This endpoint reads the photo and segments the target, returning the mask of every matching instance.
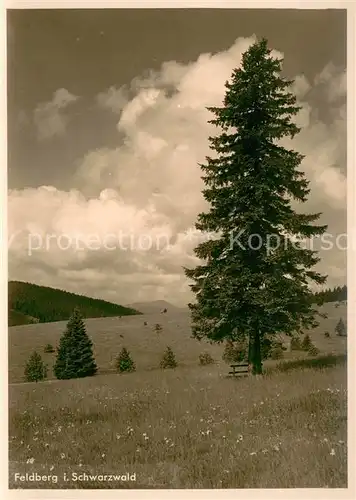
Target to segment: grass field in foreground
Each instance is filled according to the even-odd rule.
[[[223,378],[211,367],[189,367],[171,370],[121,375],[106,375],[83,379],[10,386],[10,477],[10,487],[31,488],[256,488],[347,487],[347,382],[346,363],[321,369],[301,368],[283,372],[276,371],[261,378],[251,377],[239,380]],[[136,481],[100,480],[75,481],[73,474],[136,474]],[[53,474],[59,482],[15,482],[15,473]],[[69,481],[63,481],[65,472]]]

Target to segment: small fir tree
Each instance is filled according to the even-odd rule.
[[[123,347],[116,361],[116,369],[119,373],[128,372],[133,372],[137,369],[136,368],[135,364],[130,355],[129,351],[124,347]]]
[[[168,346],[164,354],[160,363],[160,367],[164,369],[169,368],[176,368],[178,364],[176,360],[175,356],[171,348]]]
[[[97,368],[93,353],[93,345],[86,332],[85,325],[78,308],[76,308],[68,322],[66,330],[62,336],[59,344],[56,361],[54,367],[54,373],[57,379],[66,379],[79,378],[96,375]]]
[[[337,336],[346,336],[347,334],[346,327],[344,321],[340,318],[335,328],[335,333],[336,331]]]
[[[25,369],[25,380],[28,382],[33,382],[33,381],[37,382],[43,380],[47,377],[47,367],[42,360],[40,354],[34,351],[26,364]]]
[[[154,328],[156,333],[160,333],[162,330],[162,326],[160,324],[156,324]]]
[[[308,355],[311,356],[317,356],[319,353],[320,352],[318,348],[312,343],[311,344],[308,350]]]

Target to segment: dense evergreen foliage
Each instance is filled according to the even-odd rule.
[[[198,339],[206,338],[212,341],[221,342],[227,339],[238,340],[249,339],[254,374],[262,373],[261,344],[265,336],[283,333],[289,335],[317,325],[315,318],[318,311],[311,306],[314,299],[310,283],[325,284],[326,277],[312,270],[320,260],[316,252],[305,248],[300,240],[322,235],[328,226],[312,225],[322,214],[297,213],[292,207],[291,201],[305,202],[310,191],[304,173],[298,169],[303,159],[302,155],[292,149],[288,150],[279,143],[285,137],[293,138],[300,130],[292,119],[301,110],[296,104],[296,97],[288,91],[293,82],[281,77],[281,61],[272,57],[266,39],[252,45],[242,58],[242,67],[233,71],[231,81],[226,83],[226,92],[223,106],[207,108],[216,116],[209,122],[220,129],[220,135],[208,138],[215,157],[206,157],[206,165],[201,165],[205,187],[203,194],[210,207],[209,212],[199,214],[195,229],[213,236],[196,246],[195,253],[202,263],[194,269],[185,269],[186,275],[194,282],[190,287],[196,295],[196,303],[189,305],[192,316],[192,334]]]
[[[78,308],[76,308],[68,322],[66,330],[62,336],[59,344],[56,361],[53,370],[57,379],[69,379],[86,377],[95,375],[97,371],[97,367],[93,355],[92,343],[86,332],[85,325]]]
[[[40,286],[29,283],[10,281],[8,284],[8,306],[9,312],[12,310],[20,314],[20,323],[16,323],[16,315],[9,314],[12,323],[8,326],[14,326],[14,324],[26,324],[26,320],[22,315],[29,316],[36,319],[27,322],[50,322],[68,320],[74,308],[79,307],[84,318],[89,318],[119,316],[141,314],[133,309],[125,307],[102,300],[92,298],[48,287]]]

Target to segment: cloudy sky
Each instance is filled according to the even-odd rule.
[[[223,103],[225,81],[230,78],[232,70],[240,65],[241,55],[257,37],[265,36],[277,55],[284,58],[284,75],[295,80],[294,90],[303,108],[296,120],[303,129],[290,147],[306,155],[302,165],[310,181],[311,195],[303,211],[323,211],[321,222],[328,224],[333,240],[332,248],[323,250],[319,269],[329,275],[328,286],[341,285],[346,281],[345,239],[336,237],[346,232],[346,13],[340,10],[171,10],[93,10],[8,11],[8,160],[9,278],[60,288],[124,304],[136,301],[163,299],[182,306],[192,299],[182,267],[197,265],[193,250],[199,239],[191,231],[198,213],[207,208],[201,194],[202,184],[199,165],[209,153],[208,136],[218,133],[207,122],[211,117],[205,108]]]

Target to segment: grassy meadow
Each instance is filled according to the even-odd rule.
[[[265,362],[265,376],[227,379],[228,366],[221,361],[222,347],[204,344],[190,338],[189,317],[184,311],[161,314],[157,313],[121,318],[107,318],[86,320],[87,330],[94,343],[96,359],[101,372],[95,377],[64,381],[50,380],[38,383],[21,383],[24,363],[33,349],[38,349],[49,364],[54,354],[43,355],[43,346],[49,342],[56,346],[66,323],[40,324],[9,328],[9,447],[10,458],[9,488],[332,488],[347,488],[347,398],[346,339],[335,336],[334,329],[339,317],[345,318],[347,307],[327,303],[322,309],[330,314],[311,335],[313,342],[322,351],[318,359],[313,359],[300,352],[286,352],[284,362]],[[123,345],[129,349],[137,366],[135,374],[113,374],[113,361]],[[172,347],[179,364],[175,370],[158,370],[160,355],[168,344]],[[198,355],[207,350],[217,361],[215,365],[198,366]],[[16,475],[28,472],[47,476],[47,481],[20,481]],[[152,327],[159,322],[164,329],[158,335]],[[325,329],[331,333],[331,339],[324,338]]]

